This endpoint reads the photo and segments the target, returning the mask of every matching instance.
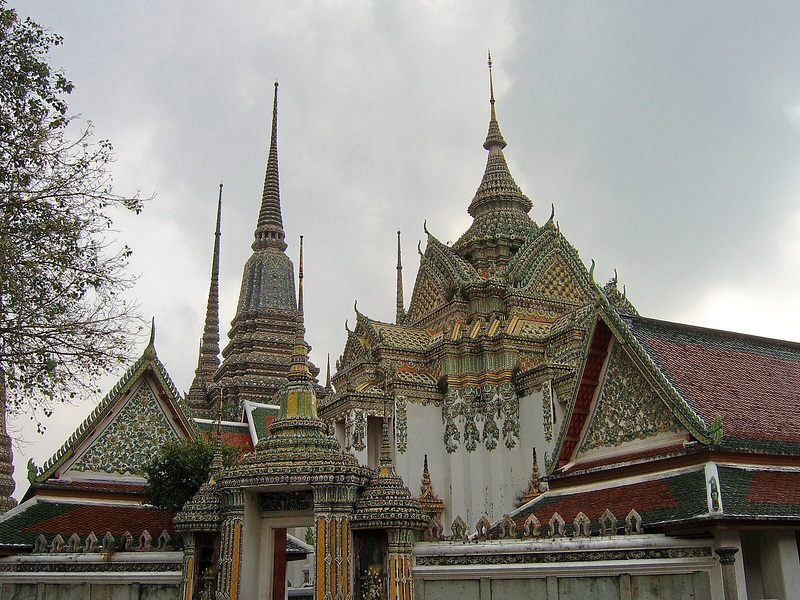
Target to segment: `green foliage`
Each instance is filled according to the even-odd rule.
[[[22,19],[0,0],[0,377],[5,377],[10,411],[39,409],[49,415],[54,401],[65,400],[86,389],[96,393],[96,379],[129,360],[131,328],[136,322],[136,310],[121,297],[134,281],[124,272],[131,252],[127,247],[112,252],[108,236],[112,224],[108,211],[120,206],[138,212],[142,200],[114,195],[108,170],[113,158],[110,142],[93,140],[90,125],[79,132],[65,102],[74,85],[60,72],[47,65],[48,52],[63,40],[29,19]]]
[[[195,440],[173,440],[166,442],[145,469],[144,475],[147,480],[146,495],[150,503],[157,508],[176,513],[197,491],[209,478],[214,451],[213,443],[203,436]],[[223,443],[223,466],[231,466],[235,464],[238,456],[238,448]]]

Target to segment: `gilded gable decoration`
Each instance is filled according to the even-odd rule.
[[[120,474],[138,474],[141,469],[165,442],[177,436],[149,386],[144,383],[124,405],[114,419],[91,445],[71,466],[73,470],[96,472],[104,471]]]
[[[603,384],[598,398],[596,407],[579,451],[584,452],[593,448],[615,446],[628,442],[653,436],[662,433],[680,431],[681,425],[626,355],[620,344],[615,344],[612,350]]]

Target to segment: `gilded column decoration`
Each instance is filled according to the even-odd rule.
[[[397,396],[395,403],[395,443],[397,451],[401,453],[405,453],[407,449],[407,401],[405,396]]]
[[[184,550],[182,576],[182,590],[181,597],[185,600],[191,600],[194,591],[195,581],[194,567],[195,557],[195,534],[192,532],[187,532],[183,534]]]
[[[316,536],[315,557],[316,578],[315,583],[315,600],[329,600],[352,599],[351,587],[349,579],[352,562],[352,552],[349,528],[349,521],[346,516],[326,514],[317,517],[315,523]]]
[[[553,411],[552,388],[551,381],[547,380],[542,387],[542,407],[543,415],[544,437],[547,442],[551,442],[553,438]]]
[[[243,502],[243,496],[241,490],[232,490],[225,494],[228,505],[226,508],[222,526],[220,550],[220,559],[217,592],[218,600],[238,600],[239,590],[242,543],[242,528],[244,511]]]

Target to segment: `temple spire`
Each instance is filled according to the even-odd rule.
[[[488,63],[490,87],[490,122],[487,137],[484,143],[484,149],[491,151],[495,146],[501,151],[507,145],[502,136],[496,116],[494,92],[493,88],[492,65],[491,53],[489,51],[488,58]]]
[[[331,379],[330,355],[330,354],[329,352],[327,355],[326,382],[325,388],[328,393],[332,392]]]
[[[287,246],[284,240],[285,234],[283,227],[280,202],[279,175],[277,145],[277,103],[278,81],[274,85],[274,94],[272,124],[271,139],[264,184],[261,207],[255,234],[255,240],[252,246],[253,250],[273,247],[281,251],[285,250]]]
[[[219,355],[220,351],[219,318],[219,274],[221,227],[221,211],[223,184],[220,182],[218,198],[210,283],[204,328],[199,351],[198,363],[188,396],[190,406],[202,409],[206,404],[206,389],[220,365]]]
[[[300,328],[305,332],[304,323],[304,310],[303,281],[304,277],[303,266],[303,237],[302,234],[299,238],[299,258],[298,281],[298,291],[297,308],[299,324]]]
[[[396,303],[396,323],[400,324],[405,316],[402,273],[401,252],[401,233],[399,229],[397,232],[397,276]]]

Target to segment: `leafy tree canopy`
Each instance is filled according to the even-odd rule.
[[[202,436],[195,440],[184,439],[166,442],[145,469],[145,476],[147,480],[146,496],[151,504],[157,508],[176,513],[197,491],[209,478],[214,452],[213,444],[206,438]],[[222,444],[223,466],[233,466],[238,459],[239,449],[234,446]]]
[[[55,401],[68,399],[80,391],[96,391],[96,379],[130,359],[131,328],[137,321],[136,309],[121,297],[134,281],[125,271],[131,250],[111,251],[109,210],[118,206],[140,212],[141,198],[114,194],[109,168],[114,156],[109,141],[94,141],[90,125],[80,131],[68,111],[66,97],[74,87],[62,72],[48,66],[48,52],[63,40],[28,18],[24,19],[0,0],[0,379],[5,377],[9,411],[37,409],[49,414]]]

